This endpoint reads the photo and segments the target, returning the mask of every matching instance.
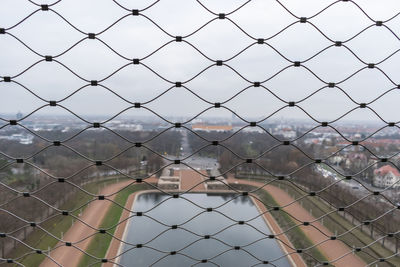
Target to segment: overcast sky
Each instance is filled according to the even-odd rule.
[[[69,25],[53,12],[39,11],[17,26],[7,31],[24,42],[33,50],[42,55],[57,55],[65,51],[86,36]],[[145,57],[173,39],[143,16],[128,16],[97,37],[123,56],[131,59]],[[394,53],[390,58],[378,65],[395,84],[400,84],[400,15],[385,24],[392,32],[385,27],[371,27],[345,44],[362,60],[368,63],[377,63]],[[194,0],[161,0],[152,7],[142,12],[172,36],[187,36],[216,17]],[[56,59],[87,80],[102,80],[129,61],[120,57],[98,40],[87,39]],[[142,62],[166,79],[172,81],[188,81],[213,63],[185,42],[172,42]],[[194,34],[184,39],[213,60],[227,60],[255,42],[229,20],[215,20]],[[128,13],[111,0],[63,0],[52,8],[84,33],[99,33]],[[249,35],[258,38],[268,38],[299,19],[289,14],[278,2],[271,0],[253,0],[238,11],[228,16]],[[80,79],[56,62],[42,62],[14,79],[32,90],[37,95],[48,100],[61,100],[87,83]],[[103,84],[131,102],[144,102],[150,100],[168,89],[171,85],[141,65],[130,65],[104,81]],[[352,2],[340,2],[309,20],[332,40],[345,41],[374,23]],[[267,42],[287,58],[293,61],[304,61],[332,44],[309,23],[296,23]],[[221,102],[227,100],[250,84],[226,66],[214,66],[184,85],[209,102]],[[250,81],[263,81],[291,64],[266,44],[260,45],[256,44],[226,63]],[[365,66],[344,47],[332,47],[303,64],[326,82],[339,82]],[[303,67],[297,68],[291,67],[263,84],[279,97],[287,101],[299,101],[325,85]],[[113,115],[130,105],[101,87],[87,87],[61,103],[79,115]],[[347,96],[336,88],[327,88],[298,104],[318,120],[333,120],[356,106]],[[341,88],[357,102],[369,102],[395,86],[378,69],[365,69],[341,84]],[[263,88],[252,87],[224,105],[245,117],[264,118],[285,104]],[[210,106],[182,88],[175,88],[146,106],[162,115],[193,116]],[[10,35],[0,35],[0,76],[14,76],[41,59]],[[45,103],[14,83],[0,82],[0,113],[3,118],[10,118],[19,111],[27,114]],[[39,8],[26,0],[2,0],[0,11],[0,28],[10,28]],[[400,12],[400,0],[364,0],[355,2],[373,19],[385,21]],[[387,121],[400,121],[399,113],[400,91],[394,90],[370,105]],[[295,15],[301,17],[309,17],[336,1],[306,0],[281,0],[282,4]],[[215,13],[227,13],[247,2],[243,0],[201,0],[202,4]],[[273,118],[308,118],[299,108],[286,108]],[[120,0],[119,4],[129,9],[143,9],[154,1]],[[352,113],[345,119],[370,120],[377,118],[370,110],[362,109]],[[69,114],[58,107],[53,108],[47,107],[36,114]],[[219,109],[204,113],[208,116],[231,116],[229,112]],[[123,115],[151,115],[148,111],[133,109]]]

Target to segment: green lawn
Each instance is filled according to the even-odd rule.
[[[115,230],[115,226],[118,222],[122,213],[122,208],[112,205],[105,218],[101,224],[101,228],[106,229],[110,235],[104,234],[97,234],[91,242],[87,252],[94,257],[84,256],[78,266],[86,266],[100,261],[98,259],[104,258],[111,241],[111,236]],[[39,254],[34,253],[24,245],[18,244],[16,248],[8,258],[17,259],[18,262],[26,266],[38,266],[45,257]],[[50,236],[38,229],[35,229],[24,242],[37,249],[46,250],[53,247],[58,243],[57,239]],[[60,238],[62,233],[65,233],[72,225],[72,217],[60,215],[40,225],[54,235]],[[340,234],[352,228],[352,224],[337,213],[333,213],[324,218],[323,224],[332,232]],[[326,214],[333,209],[316,197],[306,197],[300,203],[307,210],[312,210],[313,216],[318,217]],[[340,239],[352,246],[361,247],[371,243],[374,241],[369,235],[357,228],[350,233],[343,235]],[[367,262],[375,261],[374,257],[379,258],[387,257],[394,254],[378,243],[376,243],[358,253],[361,258]],[[313,244],[298,227],[297,227],[287,233],[289,239],[296,248],[305,248],[309,247]],[[78,190],[73,198],[59,208],[65,210],[71,210],[87,203],[92,197]],[[116,196],[115,201],[124,207],[127,200],[128,196],[134,192],[147,189],[146,185],[134,185],[122,191]],[[322,262],[327,260],[318,249],[311,249],[302,255],[307,264],[312,265],[318,261]],[[282,229],[287,229],[296,223],[285,213],[272,211],[271,213]],[[103,187],[109,184],[116,182],[117,177],[115,180],[111,180],[95,182],[85,185],[84,189],[91,192],[96,193]],[[304,194],[301,190],[286,182],[279,181],[280,187],[296,198]],[[273,206],[278,206],[273,198],[262,189],[259,195],[263,202]],[[389,259],[389,263],[379,263],[379,266],[400,266],[400,257],[394,257]],[[73,214],[77,215],[80,211],[77,211]],[[98,262],[95,266],[101,266]]]
[[[111,235],[115,232],[116,226],[121,216],[123,209],[116,205],[113,205],[107,213],[100,227],[102,229],[107,229],[107,234],[96,234],[86,251],[90,256],[85,255],[82,259],[79,265],[80,267],[87,266],[101,266],[100,260],[105,257],[107,251],[112,239]],[[295,228],[288,232],[289,239],[296,248],[306,248],[312,246],[312,242],[307,237],[300,228]],[[310,265],[314,265],[318,262],[328,261],[318,249],[312,248],[303,253],[302,255],[305,261]],[[115,201],[120,205],[125,206],[128,196],[134,192],[148,189],[143,185],[137,185],[128,188],[122,191],[116,196]],[[280,212],[273,212],[272,214],[279,224],[288,227],[295,225],[291,218],[287,214]],[[260,198],[266,203],[272,206],[277,206],[275,200],[265,191],[260,192]]]
[[[394,253],[385,248],[378,242],[371,245],[374,241],[371,237],[359,228],[357,228],[348,233],[338,238],[350,246],[361,247],[368,245],[370,246],[364,249],[356,254],[367,263],[374,262],[377,258],[384,258],[393,255]],[[348,231],[355,226],[336,212],[324,217],[323,222],[324,226],[328,228],[332,233],[336,233],[339,235]],[[335,210],[324,202],[318,196],[314,197],[307,196],[300,201],[299,202],[306,210],[311,211],[312,215],[317,218]],[[278,186],[289,193],[295,199],[299,198],[305,194],[305,193],[290,183],[285,181],[274,181],[273,185]],[[400,257],[389,258],[388,262],[380,262],[378,266],[400,266]],[[271,177],[265,177],[264,175],[263,182],[271,180]]]
[[[21,244],[17,244],[17,246],[8,257],[14,259],[25,266],[37,267],[44,260],[45,256],[40,254],[32,253],[32,250]],[[55,246],[59,241],[38,228],[36,228],[27,238],[24,242],[29,245],[37,249],[46,250]],[[39,225],[48,231],[58,238],[70,228],[73,222],[73,218],[70,216],[65,216],[59,215]],[[61,206],[60,209],[65,210],[73,210],[85,204],[93,198],[80,190],[78,190],[71,199]],[[88,191],[94,193],[98,193],[100,189],[109,184],[116,182],[118,178],[105,181],[99,181],[88,184],[82,187]],[[80,211],[79,209],[72,214],[77,215]],[[82,210],[86,207],[85,205]]]
[[[101,266],[100,260],[105,257],[107,251],[112,239],[111,235],[113,235],[115,231],[123,211],[123,209],[117,205],[112,205],[106,215],[100,226],[101,229],[106,229],[108,234],[103,234],[97,233],[91,241],[86,251],[86,252],[92,256],[84,255],[79,264],[79,266]],[[139,185],[133,185],[125,189],[118,193],[114,200],[116,202],[122,206],[125,206],[128,198],[132,193],[143,190],[150,189],[149,185],[141,184]]]
[[[355,226],[336,212],[335,212],[325,217],[323,221],[324,226],[326,227],[333,233],[341,234],[346,232]],[[378,258],[384,258],[393,255],[394,253],[385,248],[379,243],[374,243],[357,254],[358,256],[368,263],[375,261]],[[374,239],[373,239],[359,228],[357,228],[349,232],[338,238],[351,246],[360,247],[368,245],[374,242]],[[319,217],[324,215],[333,210],[330,206],[326,204],[317,197],[306,197],[301,202],[303,207],[308,210],[312,210],[313,217]],[[292,185],[286,184],[286,187],[291,195],[297,198],[304,194],[297,188]],[[379,266],[400,266],[400,257],[394,257],[387,261],[390,263],[379,263]]]
[[[299,227],[295,227],[285,233],[295,249],[302,249],[305,251],[300,254],[308,266],[314,266],[320,263],[327,261],[327,258],[316,248],[309,248],[314,245],[312,242],[304,233]],[[277,222],[280,227],[284,231],[296,225],[297,223],[293,221],[291,217],[287,213],[280,211],[270,211],[271,214]],[[260,200],[264,203],[267,208],[279,206],[275,199],[269,194],[264,190],[258,190],[257,194]],[[255,187],[247,185],[230,185],[242,190],[248,191],[256,189]]]

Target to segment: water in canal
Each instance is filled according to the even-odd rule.
[[[191,266],[200,260],[207,259],[212,262],[199,263],[198,266],[218,266],[241,267],[259,264],[263,260],[272,262],[274,266],[285,267],[290,265],[283,252],[275,239],[266,239],[264,234],[269,234],[270,230],[261,216],[243,225],[238,224],[230,219],[247,221],[260,214],[250,198],[241,196],[223,205],[234,197],[230,194],[210,194],[198,193],[184,194],[182,198],[175,199],[159,193],[146,193],[138,196],[133,206],[134,211],[147,211],[144,216],[131,218],[124,237],[124,242],[131,243],[122,245],[122,255],[119,263],[124,266],[172,266],[176,267]],[[206,208],[211,207],[216,209],[211,212],[206,212],[196,205]],[[137,248],[129,244],[146,244],[143,248]],[[163,252],[179,251],[174,256]],[[182,225],[177,229],[171,229],[170,225]],[[203,239],[203,235],[211,235],[212,239]],[[234,250],[231,246],[239,246],[244,249]]]

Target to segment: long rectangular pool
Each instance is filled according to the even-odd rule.
[[[239,267],[260,265],[266,266],[267,261],[273,266],[285,267],[290,265],[284,253],[278,244],[276,239],[269,239],[267,235],[271,232],[251,199],[245,196],[235,197],[231,194],[214,194],[196,193],[184,194],[180,199],[158,193],[144,193],[137,196],[133,206],[134,212],[143,212],[143,216],[133,216],[127,225],[124,237],[124,243],[120,249],[119,265],[128,266],[171,266],[175,267],[192,266],[196,264],[200,266],[218,266]],[[137,248],[136,244],[143,244],[142,248]],[[238,221],[245,221],[245,224],[238,224]],[[178,225],[178,229],[172,229],[174,225]],[[203,238],[209,234],[209,239]],[[211,212],[205,209],[212,208]],[[256,217],[255,220],[247,221]]]

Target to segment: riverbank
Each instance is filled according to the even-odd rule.
[[[128,227],[128,219],[131,213],[129,211],[133,207],[135,198],[142,192],[140,192],[130,195],[129,197],[122,215],[120,219],[120,223],[114,233],[114,237],[111,242],[106,258],[112,262],[110,262],[103,265],[104,266],[110,267],[114,266],[114,262],[118,262],[117,258],[121,251],[122,246],[123,244],[118,240],[123,240]],[[173,191],[183,193],[189,191],[199,193],[232,193],[232,191],[226,190],[206,190],[203,183],[204,177],[192,170],[180,170],[179,174],[182,178],[180,191]],[[280,234],[279,237],[278,243],[281,248],[287,255],[289,261],[292,265],[301,267],[306,266],[301,256],[297,254],[288,238],[284,235]],[[279,226],[270,213],[265,213],[266,209],[262,203],[253,198],[252,199],[254,204],[259,211],[271,232],[274,234],[281,233]]]

